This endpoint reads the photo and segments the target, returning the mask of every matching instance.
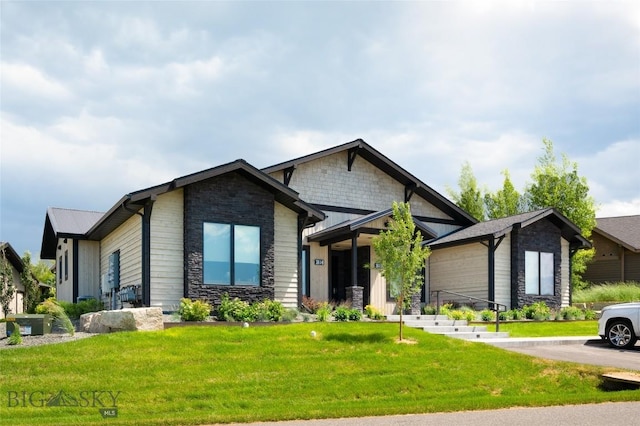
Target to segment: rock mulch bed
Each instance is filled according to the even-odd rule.
[[[36,346],[48,344],[62,343],[81,339],[97,335],[92,333],[76,332],[72,335],[66,333],[56,332],[48,334],[35,336],[22,336],[22,345],[8,345],[9,340],[6,336],[6,323],[0,323],[0,350],[32,346]]]

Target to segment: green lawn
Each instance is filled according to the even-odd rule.
[[[640,391],[605,392],[599,388],[599,375],[607,369],[538,359],[488,346],[405,329],[406,336],[419,341],[413,345],[395,343],[397,323],[300,323],[267,327],[195,327],[173,328],[161,332],[115,333],[63,344],[0,351],[0,424],[15,425],[33,424],[44,425],[76,424],[89,425],[175,425],[340,417],[485,409],[518,406],[535,406],[633,400],[640,400]],[[59,407],[38,406],[61,391],[65,394]],[[117,407],[117,418],[103,419],[99,409]],[[318,333],[314,339],[310,334],[312,329]]]
[[[510,337],[544,337],[567,336],[598,336],[598,326],[597,321],[593,321],[540,321],[518,322],[500,322],[500,332],[510,332]],[[495,323],[486,323],[488,331],[495,331]]]

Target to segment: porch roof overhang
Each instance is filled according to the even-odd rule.
[[[375,212],[358,218],[343,222],[317,232],[308,236],[308,242],[317,242],[324,246],[348,240],[361,234],[374,235],[379,234],[384,228],[374,225],[375,221],[385,218],[392,218],[393,214],[392,209],[386,209],[386,210]],[[419,220],[414,217],[414,222],[417,228],[423,235],[427,239],[432,239],[437,236],[436,232]]]

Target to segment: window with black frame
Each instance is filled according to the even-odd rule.
[[[204,222],[203,227],[203,283],[209,285],[243,285],[256,286],[260,285],[261,268],[260,255],[260,227],[256,226]]]

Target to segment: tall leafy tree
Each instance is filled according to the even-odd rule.
[[[538,163],[532,175],[533,183],[527,186],[526,195],[529,211],[550,207],[554,207],[579,227],[583,236],[589,238],[596,223],[595,215],[596,211],[595,199],[589,195],[589,188],[586,178],[579,175],[577,163],[569,161],[566,155],[562,155],[562,163],[557,161],[554,151],[553,142],[547,139],[543,139],[544,149],[544,154],[538,159]],[[594,250],[580,250],[573,258],[571,282],[573,286],[577,288],[585,287],[581,277],[585,270],[587,263],[594,257]]]
[[[400,315],[399,340],[403,340],[402,318],[405,302],[411,300],[412,296],[420,291],[424,280],[423,271],[425,261],[430,254],[429,248],[422,245],[422,234],[416,230],[409,203],[400,203],[394,202],[392,206],[393,218],[389,223],[388,228],[373,238],[372,244],[382,267],[381,271],[390,289],[391,296],[395,298]]]
[[[460,189],[459,193],[449,188],[446,189],[453,200],[458,206],[466,211],[475,218],[480,221],[484,220],[485,216],[484,201],[482,192],[478,187],[477,182],[470,164],[466,161],[462,167],[460,176],[458,183]]]
[[[55,273],[51,269],[51,264],[43,260],[39,260],[33,267],[32,270],[35,277],[40,283],[46,284],[50,286],[55,286]]]
[[[526,207],[524,197],[515,188],[511,181],[509,172],[506,168],[502,173],[504,177],[503,188],[493,193],[486,193],[484,197],[484,201],[488,219],[496,219],[523,213]]]
[[[24,302],[24,311],[30,313],[34,313],[36,307],[40,301],[39,298],[39,284],[33,273],[33,266],[31,262],[31,255],[29,251],[26,251],[22,257],[23,269],[20,279],[25,289]]]
[[[13,270],[10,263],[6,257],[4,248],[0,254],[0,306],[6,318],[10,310],[10,304],[15,293],[15,289],[13,275]]]

